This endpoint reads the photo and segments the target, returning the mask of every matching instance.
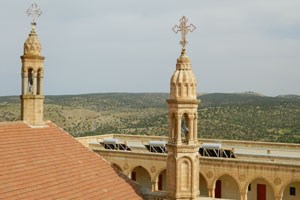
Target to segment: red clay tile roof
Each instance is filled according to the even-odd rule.
[[[65,132],[49,121],[44,128],[32,128],[22,122],[15,123],[0,123],[0,199],[93,199],[110,200],[127,199],[143,199],[139,193],[139,188],[129,179],[123,175],[118,173],[104,160],[96,154],[90,151]]]

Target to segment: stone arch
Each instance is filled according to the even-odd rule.
[[[227,173],[223,173],[216,177],[214,181],[215,191],[215,196],[216,198],[235,199],[240,199],[240,186],[238,181],[237,178]]]
[[[181,157],[178,159],[178,164],[183,161],[185,160],[189,160],[188,161],[191,165],[192,167],[193,162],[192,158],[185,156]]]
[[[137,166],[133,168],[132,169],[130,174],[130,178],[135,181],[137,182],[146,188],[151,189],[152,189],[151,176],[148,170],[145,168],[141,166]]]
[[[160,174],[165,170],[167,169],[164,167],[156,171],[155,175],[154,176],[154,180],[157,181],[158,179],[159,174]]]
[[[204,175],[204,174],[200,172],[199,175],[199,186],[200,196],[204,197],[208,197],[209,196],[208,191],[208,184],[207,179]]]
[[[157,182],[157,189],[160,190],[166,190],[166,182],[167,178],[166,173],[166,168],[164,168],[160,170],[155,176],[155,182]]]
[[[34,76],[34,69],[32,67],[28,67],[27,72],[26,70],[28,80],[27,87],[28,91],[26,92],[33,92]]]
[[[187,112],[184,112],[181,117],[181,129],[180,131],[182,139],[184,139],[184,140],[186,143],[189,139],[189,133],[190,127],[188,127],[189,125],[189,118]]]
[[[146,170],[150,177],[151,177],[150,173],[151,174],[150,170],[149,170],[145,167],[141,165],[132,165],[134,166],[130,167],[128,171],[130,172],[131,175],[131,173],[135,168],[140,167],[144,168]]]
[[[118,165],[114,163],[111,164],[111,165],[115,171],[122,172],[123,172],[121,167]]]
[[[192,180],[192,173],[193,163],[191,159],[191,158],[185,156],[180,158],[179,157],[177,164],[177,169],[179,169],[176,173],[179,178],[179,180],[178,181],[182,184],[178,185],[180,191],[188,191],[191,189],[192,185],[191,186]]]
[[[287,200],[291,200],[300,199],[300,179],[295,179],[291,180],[282,186],[282,189],[280,191],[280,196],[282,196],[282,199]],[[293,192],[291,188],[293,188],[291,187],[295,188],[295,195],[294,195],[290,192]]]
[[[181,131],[182,137],[184,142],[187,143],[190,141],[194,140],[194,114],[187,110],[184,110],[184,111],[181,117],[181,128],[180,133]]]
[[[249,199],[256,199],[259,194],[258,190],[260,190],[259,187],[265,187],[266,195],[266,200],[274,200],[275,198],[275,192],[274,185],[270,182],[264,177],[262,176],[257,176],[259,177],[255,177],[250,180],[247,181],[245,190],[246,190],[248,200]],[[264,190],[263,188],[262,190]],[[266,186],[263,186],[264,185]]]

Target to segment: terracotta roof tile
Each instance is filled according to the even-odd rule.
[[[0,123],[0,199],[99,199],[103,200],[130,199],[142,199],[137,185],[123,175],[119,174],[104,160],[94,153],[88,150],[68,134],[49,121],[44,128],[33,128],[22,122],[14,123]]]

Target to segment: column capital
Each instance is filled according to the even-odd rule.
[[[280,195],[276,195],[275,198],[275,200],[282,200],[282,196]]]
[[[194,113],[192,114],[188,114],[189,119],[193,119],[192,120],[195,118],[195,114]]]

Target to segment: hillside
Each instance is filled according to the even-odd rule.
[[[167,135],[168,128],[166,99],[168,98],[168,94],[156,93],[141,93],[137,94],[129,93],[108,93],[106,94],[66,95],[62,96],[47,96],[45,103],[45,118],[51,120],[74,136],[79,136],[111,133],[132,134],[163,135]],[[208,138],[266,141],[289,142],[300,143],[300,100],[299,96],[293,95],[289,95],[274,97],[270,97],[248,93],[234,94],[215,93],[213,94],[206,94],[199,96],[201,103],[199,109],[198,131],[201,137]],[[20,112],[19,97],[15,96],[0,97],[0,121],[10,121],[19,120]]]

